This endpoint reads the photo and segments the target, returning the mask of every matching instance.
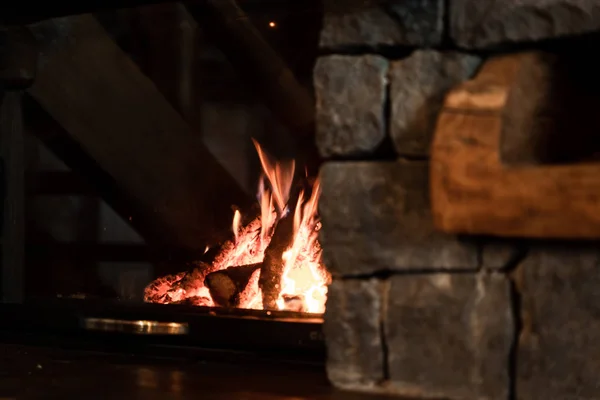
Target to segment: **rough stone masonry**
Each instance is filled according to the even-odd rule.
[[[319,207],[323,225],[321,236],[325,261],[334,278],[330,287],[325,322],[328,351],[328,374],[332,384],[344,389],[432,399],[600,399],[600,340],[600,246],[588,243],[544,243],[448,235],[434,231],[429,203],[429,151],[438,116],[447,91],[474,76],[489,53],[522,51],[524,47],[548,51],[584,40],[594,40],[600,28],[600,2],[589,0],[347,0],[326,0],[320,45],[326,55],[319,58],[313,74],[317,106],[317,146],[326,160],[321,170],[323,192]],[[537,118],[523,114],[536,109],[534,102],[543,96],[529,96],[526,89],[522,94],[531,103],[514,109],[515,118]],[[378,159],[378,154],[394,154],[394,158]]]

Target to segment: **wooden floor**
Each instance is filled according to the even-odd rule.
[[[118,356],[85,352],[0,344],[0,400],[53,399],[182,399],[205,400],[217,399],[248,400],[321,400],[330,399],[359,400],[382,399],[387,397],[361,395],[336,391],[328,383],[322,366],[255,363],[249,362],[229,363],[147,359],[141,359],[123,355]]]

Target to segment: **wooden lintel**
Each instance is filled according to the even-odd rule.
[[[600,239],[600,163],[586,163],[566,165],[511,166],[502,164],[500,157],[500,142],[502,126],[511,88],[518,73],[536,58],[536,54],[525,53],[498,57],[489,60],[474,79],[454,89],[448,96],[438,121],[432,148],[430,186],[435,227],[445,232],[456,234],[477,234],[512,237],[582,239]]]

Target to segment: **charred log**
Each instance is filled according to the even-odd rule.
[[[260,269],[262,264],[254,264],[242,266],[235,266],[229,267],[223,270],[213,272],[207,275],[204,282],[210,293],[214,303],[219,306],[226,307],[236,307],[240,305],[240,295],[246,288],[254,272]]]
[[[281,279],[284,269],[284,265],[283,254],[291,244],[293,240],[293,213],[291,213],[279,220],[270,243],[266,250],[259,281],[259,285],[262,291],[264,309],[269,310],[276,310],[277,306],[276,302],[279,296],[281,289]]]
[[[259,282],[259,286],[262,292],[263,302],[263,308],[266,310],[277,310],[277,306],[276,302],[281,291],[281,280],[284,269],[283,253],[290,247],[293,242],[294,234],[294,217],[295,209],[291,206],[289,212],[285,215],[280,217],[274,229],[271,240],[265,251]],[[292,194],[289,199],[288,205],[295,205],[303,188],[301,183],[292,190]]]

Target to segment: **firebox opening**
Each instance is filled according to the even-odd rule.
[[[31,31],[40,46],[42,56],[35,87],[23,96],[23,116],[26,133],[26,236],[24,298],[40,300],[109,301],[118,304],[135,303],[192,306],[197,310],[218,307],[237,317],[242,312],[311,317],[324,311],[329,274],[321,261],[321,249],[317,238],[320,227],[317,205],[320,191],[316,173],[320,162],[314,143],[314,101],[312,91],[312,71],[318,52],[318,40],[322,17],[322,1],[240,2],[229,0],[196,5],[164,4],[45,20],[31,24]],[[225,23],[239,15],[236,24]]]
[[[264,171],[259,180],[257,197],[260,215],[244,218],[239,210],[234,210],[232,224],[232,238],[221,246],[214,258],[209,262],[198,262],[191,270],[158,278],[145,289],[144,301],[165,304],[183,304],[232,308],[275,310],[315,313],[324,313],[326,294],[330,276],[321,260],[321,248],[317,238],[320,225],[317,210],[320,189],[318,180],[312,179],[307,175],[297,174],[294,160],[283,162],[275,161],[257,142],[253,140]]]

